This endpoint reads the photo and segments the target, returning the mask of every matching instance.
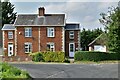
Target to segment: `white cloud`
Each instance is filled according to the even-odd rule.
[[[116,2],[102,2],[98,5],[98,9],[111,7],[112,6],[116,7],[118,3]]]
[[[81,22],[82,24],[81,29],[84,28],[89,29],[102,28],[100,29],[104,30],[104,26],[101,24],[100,24],[99,20],[94,20],[96,21],[87,22],[83,22],[85,21]]]
[[[56,3],[58,4],[52,4],[45,6],[46,10],[46,12],[51,13],[63,13],[65,8],[65,4],[63,3],[64,4],[60,3],[62,4]]]
[[[94,20],[94,17],[92,16],[85,16],[83,20],[85,22],[90,22]]]
[[[71,12],[80,10],[78,11],[82,10],[85,10],[86,6],[85,7],[85,3],[79,2],[67,2],[66,7],[66,11]]]
[[[118,2],[120,0],[10,0],[10,2]],[[4,2],[4,0],[0,0],[3,2]]]

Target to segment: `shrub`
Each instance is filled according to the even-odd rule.
[[[32,60],[36,62],[43,61],[43,55],[41,53],[37,52],[32,55]]]
[[[120,54],[119,53],[109,52],[102,52],[88,51],[79,51],[75,53],[75,60],[79,61],[82,60],[93,61],[97,61],[110,60],[118,60],[119,59],[120,61]]]
[[[52,62],[64,62],[65,60],[65,53],[63,52],[39,52],[30,54],[32,56],[32,60],[35,61],[39,62],[38,61]]]

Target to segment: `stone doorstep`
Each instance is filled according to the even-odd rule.
[[[69,59],[70,63],[74,63],[74,59]]]

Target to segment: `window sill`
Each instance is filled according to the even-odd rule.
[[[55,36],[51,37],[46,36],[49,38],[55,38],[53,37]]]
[[[28,36],[26,37],[25,35],[25,38],[32,38],[32,36]]]
[[[68,38],[73,40],[75,38]]]
[[[9,38],[7,39],[12,40],[14,38]]]
[[[24,52],[27,54],[32,53],[30,52]]]

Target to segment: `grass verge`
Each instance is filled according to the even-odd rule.
[[[0,63],[0,67],[1,65],[2,67],[0,70],[0,79],[3,80],[31,80],[31,78],[27,72],[19,69],[10,65],[9,65],[6,63]]]

